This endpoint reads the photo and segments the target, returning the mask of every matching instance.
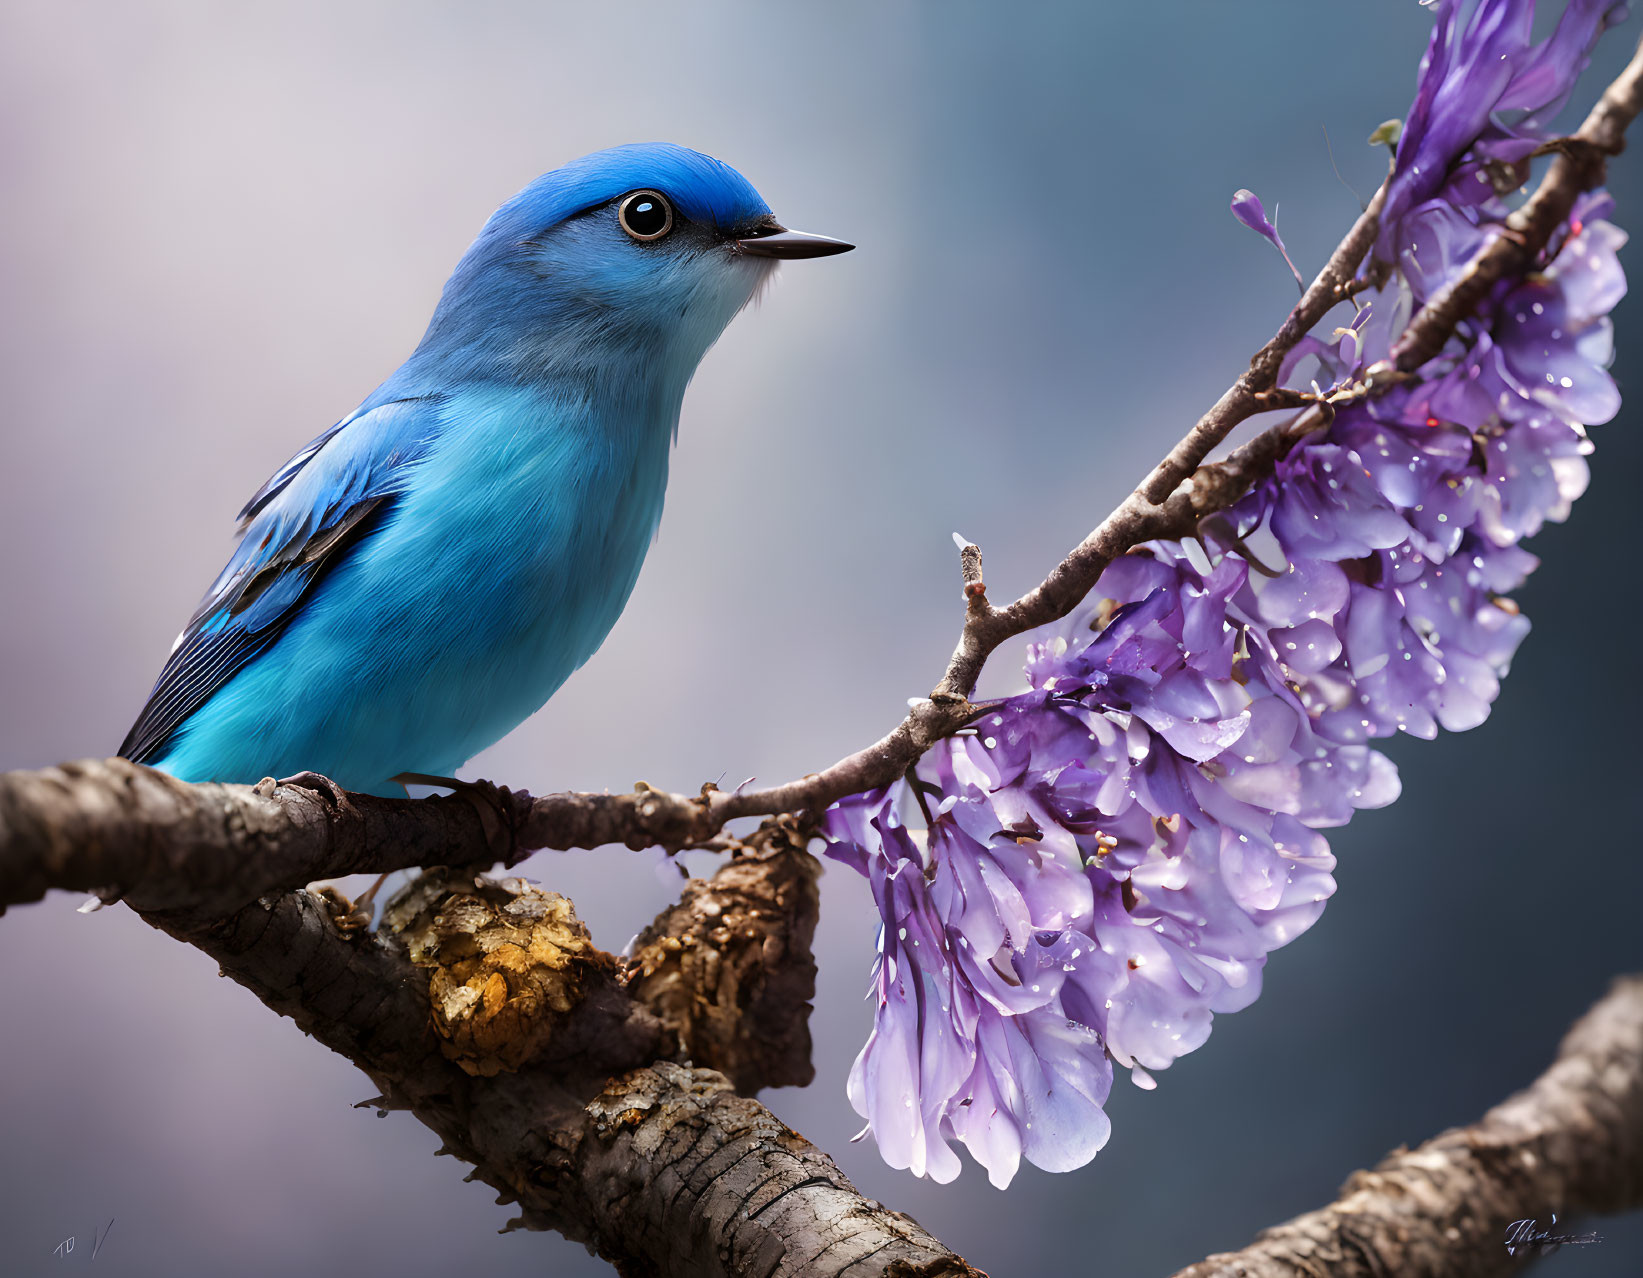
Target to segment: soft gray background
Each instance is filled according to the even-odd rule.
[[[544,168],[622,140],[674,138],[737,164],[790,224],[856,240],[852,256],[785,267],[781,284],[710,353],[686,403],[667,515],[631,606],[604,648],[543,713],[474,763],[472,772],[535,789],[782,779],[821,766],[884,731],[935,680],[960,620],[954,528],[983,544],[995,595],[1023,590],[1094,523],[1240,368],[1295,296],[1277,255],[1226,213],[1231,191],[1247,184],[1274,206],[1296,262],[1314,269],[1359,207],[1330,165],[1367,196],[1381,163],[1362,138],[1407,104],[1429,17],[1411,1],[1011,5],[8,3],[0,9],[0,430],[0,767],[29,767],[114,748],[180,624],[229,551],[232,514],[275,464],[362,398],[412,347],[449,268],[494,205]],[[1540,1071],[1565,1027],[1618,971],[1643,967],[1635,683],[1638,403],[1597,439],[1595,484],[1571,523],[1537,539],[1548,566],[1520,597],[1536,621],[1495,717],[1465,737],[1394,743],[1407,797],[1335,834],[1341,891],[1317,927],[1270,963],[1266,995],[1144,1092],[1116,1083],[1112,1142],[1088,1169],[1057,1177],[1026,1169],[1004,1196],[973,1166],[946,1188],[883,1168],[842,1093],[865,1030],[873,916],[865,888],[839,867],[825,877],[815,1086],[766,1097],[780,1115],[835,1154],[864,1191],[908,1211],[991,1273],[1160,1274],[1327,1199],[1352,1169],[1476,1115]],[[95,1272],[138,1275],[352,1271],[603,1274],[605,1266],[555,1236],[495,1234],[507,1217],[413,1119],[348,1108],[371,1091],[363,1077],[122,909],[80,918],[62,896],[0,920],[0,1272],[31,1275],[91,1264],[90,1232],[116,1217]],[[537,857],[527,871],[572,896],[605,944],[618,947],[668,896],[654,857],[618,851]],[[1606,1243],[1545,1261],[1546,1274],[1634,1275],[1643,1270],[1643,1218],[1604,1223]],[[1643,227],[1643,152],[1615,165],[1622,222]],[[1637,390],[1643,311],[1620,307],[1621,386]],[[1623,62],[1637,23],[1611,38],[1580,102]],[[1015,679],[1016,645],[990,678],[1001,689]]]

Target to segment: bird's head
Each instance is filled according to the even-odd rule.
[[[849,251],[850,243],[790,230],[780,224],[753,186],[735,170],[713,158],[677,145],[655,143],[621,146],[582,157],[538,178],[497,210],[451,276],[419,353],[485,361],[516,377],[577,370],[592,362],[678,366],[687,380],[696,363],[737,312],[757,294],[781,259],[818,257]]]

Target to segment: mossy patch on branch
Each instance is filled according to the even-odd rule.
[[[591,976],[614,973],[616,960],[595,946],[568,898],[531,887],[523,881],[435,871],[421,877],[386,907],[382,930],[398,933],[413,964],[428,970],[431,1017],[445,1055],[469,1074],[487,1077],[521,1068],[544,1050],[560,1021],[578,1005]]]

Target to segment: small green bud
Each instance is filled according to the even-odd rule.
[[[1401,120],[1394,118],[1383,122],[1368,137],[1368,144],[1372,146],[1385,145],[1395,151],[1401,136],[1403,124]]]

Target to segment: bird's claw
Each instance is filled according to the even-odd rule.
[[[468,801],[478,814],[488,847],[496,859],[511,868],[523,855],[519,847],[520,799],[528,806],[531,797],[524,791],[515,791],[487,780],[464,783],[458,793]]]
[[[276,781],[276,786],[292,786],[308,790],[321,796],[331,808],[339,812],[349,812],[354,809],[346,791],[330,778],[314,771],[306,770]]]
[[[466,800],[479,816],[487,845],[494,859],[511,867],[520,857],[517,838],[519,818],[517,810],[521,802],[528,804],[530,797],[526,791],[515,791],[485,779],[467,780],[414,772],[403,772],[390,779],[395,783],[405,785],[415,784],[433,786],[450,790],[453,796]]]

